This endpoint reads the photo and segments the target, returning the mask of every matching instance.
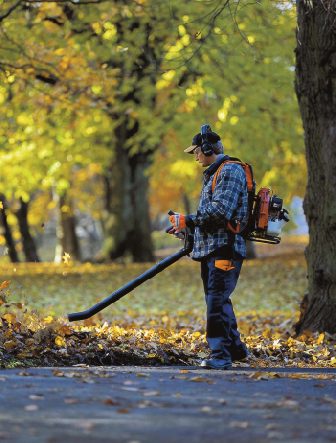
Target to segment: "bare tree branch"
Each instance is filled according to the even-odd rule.
[[[10,7],[4,14],[0,15],[0,23],[12,13],[22,2],[22,0],[18,0],[15,4]]]
[[[65,4],[80,5],[99,4],[104,3],[109,0],[18,0],[18,1],[14,3],[11,7],[9,7],[7,11],[0,15],[0,23],[5,19],[22,4],[30,4],[53,3],[58,3]]]
[[[57,68],[51,63],[39,58],[30,56],[26,51],[25,47],[23,46],[12,38],[1,28],[0,34],[6,40],[13,46],[8,48],[4,47],[0,47],[1,50],[14,52],[24,57],[27,63],[20,65],[13,65],[7,64],[7,66],[13,69],[17,69],[21,70],[29,67],[34,69],[37,72],[46,72],[51,76],[55,78],[60,77],[60,73],[59,73]],[[2,66],[5,66],[6,62],[1,61]],[[36,66],[37,62],[40,66]],[[54,70],[55,74],[52,73]]]
[[[75,5],[79,5],[96,4],[100,4],[106,2],[110,0],[25,0],[26,5],[27,4],[31,4],[50,3],[56,3],[67,4],[69,3]]]
[[[196,49],[187,58],[182,52],[180,56],[175,58],[172,62],[177,62],[181,59],[181,63],[173,66],[169,63],[169,67],[166,69],[162,69],[159,71],[164,72],[170,69],[178,69],[189,64],[194,57],[200,52],[204,44],[209,37],[212,33],[212,31],[215,26],[217,18],[221,15],[226,8],[230,8],[230,0],[219,0],[214,8],[207,14],[200,19],[191,21],[194,23],[198,21],[204,22],[204,18],[210,18],[205,23],[203,27],[198,32],[194,37],[195,39],[199,36],[201,37],[198,41],[199,43]],[[203,29],[207,29],[205,34],[203,35]]]

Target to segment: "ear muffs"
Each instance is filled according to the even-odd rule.
[[[214,152],[212,144],[206,141],[202,143],[201,148],[202,153],[206,156],[211,156]]]
[[[206,156],[210,156],[214,153],[213,146],[209,141],[208,138],[208,133],[211,132],[211,128],[210,125],[206,124],[201,126],[201,134],[202,140],[201,149],[202,153]]]

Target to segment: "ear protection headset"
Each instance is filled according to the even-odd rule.
[[[212,143],[208,140],[208,133],[212,132],[211,131],[211,129],[210,125],[206,124],[201,126],[201,134],[202,140],[201,149],[202,153],[206,156],[211,156],[214,152]]]

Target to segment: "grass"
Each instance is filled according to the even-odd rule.
[[[37,264],[0,265],[2,280],[10,280],[9,301],[22,302],[31,309],[36,311],[41,315],[66,316],[66,313],[85,309],[106,296],[149,268],[152,264],[108,265],[69,265]],[[204,311],[204,298],[199,263],[184,258],[142,285],[116,303],[105,309],[100,315],[100,321],[120,321],[124,324],[127,318],[149,320],[165,315],[187,317],[190,312],[201,318]],[[272,257],[245,261],[238,284],[232,299],[237,312],[270,311],[281,311],[295,314],[306,287],[306,270],[303,255]]]

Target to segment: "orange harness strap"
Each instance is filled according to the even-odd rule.
[[[225,165],[230,163],[237,164],[241,165],[244,169],[246,177],[247,183],[247,188],[249,193],[253,188],[253,181],[251,171],[249,165],[245,163],[237,161],[233,161],[229,160],[225,161],[220,165],[215,174],[212,183],[212,193],[214,192],[218,177],[220,173],[220,172]]]
[[[218,177],[221,171],[226,164],[232,163],[241,165],[244,169],[246,177],[247,185],[248,192],[252,191],[253,187],[253,180],[251,170],[249,165],[245,163],[237,161],[233,161],[229,160],[225,161],[220,165],[215,174],[212,183],[212,193],[214,193]],[[233,227],[229,220],[227,223],[227,227],[232,233],[237,234],[240,232],[240,221],[238,221],[235,227]]]

